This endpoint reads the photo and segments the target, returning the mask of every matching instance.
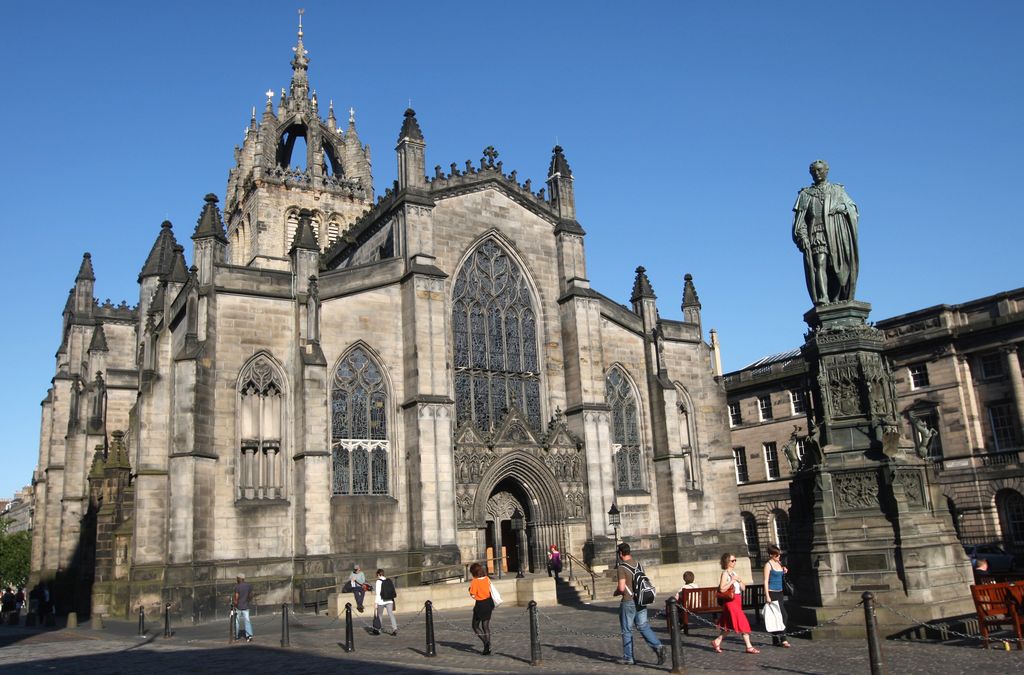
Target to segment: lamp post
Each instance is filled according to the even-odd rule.
[[[608,512],[609,524],[613,527],[615,544],[616,568],[618,565],[618,528],[620,524],[620,512],[615,503],[614,502]]]
[[[523,540],[522,533],[525,526],[523,515],[517,507],[511,517],[512,529],[516,532],[517,540],[517,547],[518,569],[516,578],[524,578],[523,565]]]

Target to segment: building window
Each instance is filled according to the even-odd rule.
[[[789,529],[789,519],[787,514],[779,509],[775,509],[772,513],[773,534],[775,539],[774,543],[784,551],[788,551]]]
[[[910,378],[911,389],[918,389],[929,386],[929,379],[927,369],[927,365],[924,363],[909,365],[908,370]]]
[[[284,239],[284,250],[287,255],[290,252],[292,244],[295,238],[299,223],[299,217],[297,211],[290,211],[286,217]]]
[[[771,399],[769,395],[767,395],[758,397],[758,404],[760,421],[764,422],[773,420],[773,416]]]
[[[745,448],[741,447],[733,448],[737,484],[748,482],[749,478],[747,463],[745,452]]]
[[[240,499],[275,499],[284,497],[282,447],[283,379],[269,358],[263,354],[258,354],[244,366],[240,374],[238,392],[240,445],[238,481]]]
[[[793,415],[798,415],[806,413],[806,392],[802,390],[791,390],[789,393],[791,406]]]
[[[806,452],[806,439],[800,439],[796,441],[795,448],[798,459],[802,462],[804,460]]]
[[[644,486],[643,475],[643,457],[640,445],[639,418],[637,400],[632,385],[622,369],[616,366],[609,371],[606,377],[606,400],[611,408],[613,455],[616,468],[616,488],[621,491],[642,490]]]
[[[541,430],[540,368],[538,357],[536,316],[524,274],[494,239],[487,239],[469,257],[456,276],[453,287],[452,323],[456,419],[458,425],[471,423],[484,432],[493,431],[513,404],[520,409],[535,430]]]
[[[980,357],[981,373],[982,379],[988,380],[1000,378],[1004,376],[1005,370],[1004,366],[1005,362],[1004,355],[999,352],[993,352],[984,354]]]
[[[762,444],[767,475],[768,479],[778,479],[781,475],[777,450],[777,446],[775,442],[767,442]]]
[[[996,504],[1004,543],[1011,548],[1016,548],[1024,544],[1024,496],[1012,489],[1002,489],[996,495]]]
[[[739,401],[733,401],[728,404],[730,426],[734,427],[743,424],[742,418],[741,405]]]
[[[760,550],[757,521],[754,515],[748,512],[742,512],[741,519],[745,543],[747,548],[748,556],[756,560],[759,559]]]
[[[989,421],[996,451],[1007,450],[1016,447],[1016,432],[1013,418],[1014,412],[1010,404],[1005,402],[988,405],[988,412]]]
[[[340,362],[334,373],[331,396],[332,453],[334,474],[333,493],[339,495],[389,495],[389,468],[390,446],[388,438],[388,397],[382,369],[362,347],[356,347]]]

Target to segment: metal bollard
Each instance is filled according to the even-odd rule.
[[[355,651],[354,640],[354,635],[352,617],[352,603],[346,603],[345,608],[345,641],[344,650],[350,653]]]
[[[434,626],[433,618],[432,601],[428,600],[425,602],[426,620],[426,657],[434,657],[437,655],[436,648]]]
[[[234,606],[229,606],[229,644],[234,643],[237,639],[238,632],[237,629],[237,614]]]
[[[672,664],[671,673],[682,674],[688,673],[684,661],[680,628],[680,622],[677,607],[677,601],[675,597],[670,597],[666,602],[666,612],[668,619],[670,635],[672,658]]]
[[[871,675],[884,675],[885,672],[883,664],[874,604],[874,595],[870,592],[864,592],[862,597],[865,613],[865,621],[869,653],[870,669]]]
[[[138,631],[138,636],[145,636],[145,618],[144,609],[141,604],[139,608]]]
[[[528,603],[530,627],[531,657],[530,666],[536,666],[541,665],[542,661],[541,645],[539,639],[539,625],[537,607],[537,602],[532,600]]]
[[[164,622],[164,638],[171,638],[170,621],[170,603],[165,603]]]
[[[288,614],[288,607],[287,603],[282,603],[282,616],[281,639],[281,647],[289,647],[290,645]]]

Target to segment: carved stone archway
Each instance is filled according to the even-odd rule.
[[[517,542],[528,551],[529,569],[542,569],[546,563],[546,548],[552,544],[565,548],[565,524],[584,523],[586,518],[585,467],[581,442],[567,430],[560,414],[552,419],[544,433],[535,435],[520,411],[513,407],[492,434],[482,434],[471,425],[463,425],[455,434],[455,478],[458,528],[477,530],[479,555],[484,559],[488,545],[496,546],[493,527],[501,527],[502,520],[494,517],[511,518],[511,513],[496,514],[499,503],[506,507],[512,502],[499,495],[506,493],[515,499],[526,520],[526,542]]]

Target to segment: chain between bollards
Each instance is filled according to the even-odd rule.
[[[537,666],[542,664],[542,658],[541,647],[539,637],[539,624],[537,606],[536,601],[531,600],[528,604],[531,651],[531,657],[530,666]]]
[[[138,633],[139,636],[145,636],[145,620],[144,609],[142,605],[140,605],[139,608]]]
[[[165,603],[164,622],[164,631],[163,638],[171,638],[170,621],[170,603]]]
[[[288,603],[283,603],[282,608],[281,642],[281,647],[290,647],[289,627],[288,608]]]
[[[884,675],[885,673],[881,650],[874,604],[874,595],[870,592],[863,592],[862,598],[865,614],[866,631],[869,651],[870,671],[871,675]]]
[[[352,603],[346,603],[345,608],[345,639],[344,650],[350,653],[355,651],[354,640],[354,636],[352,616]]]
[[[683,651],[680,630],[680,620],[677,605],[677,601],[675,597],[671,597],[666,600],[666,614],[668,618],[671,645],[672,659],[672,667],[670,672],[676,674],[685,674],[687,671],[684,661]]]
[[[425,602],[426,642],[426,657],[434,657],[437,655],[434,630],[432,601],[428,600]]]

